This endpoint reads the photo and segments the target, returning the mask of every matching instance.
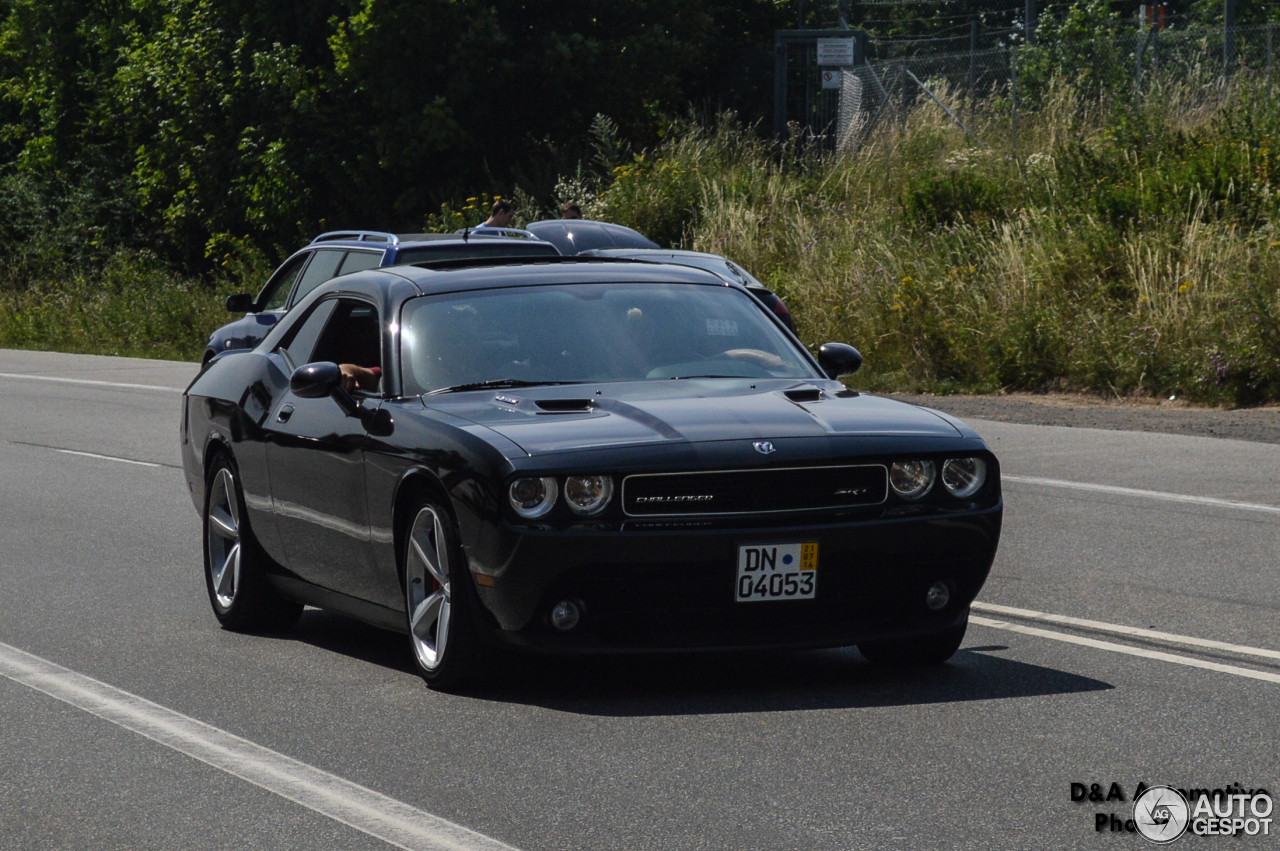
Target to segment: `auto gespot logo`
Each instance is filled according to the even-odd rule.
[[[1176,841],[1189,831],[1198,836],[1220,836],[1245,837],[1270,836],[1274,801],[1267,788],[1247,788],[1238,782],[1215,788],[1177,788],[1165,785],[1149,786],[1144,782],[1138,784],[1130,799],[1118,783],[1103,784],[1071,782],[1070,787],[1071,802],[1079,804],[1132,804],[1116,812],[1096,812],[1092,818],[1095,833],[1137,833],[1154,844],[1166,844]]]

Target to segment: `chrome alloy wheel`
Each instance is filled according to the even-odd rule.
[[[224,466],[219,470],[210,489],[207,516],[207,562],[216,606],[223,613],[231,609],[240,586],[242,551],[240,513],[232,472]]]
[[[448,641],[452,606],[452,598],[449,574],[449,549],[442,519],[433,507],[425,506],[420,509],[411,527],[406,556],[406,594],[412,643],[419,663],[425,671],[434,671],[443,659]]]

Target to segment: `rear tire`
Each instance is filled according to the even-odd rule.
[[[479,604],[469,586],[470,579],[454,522],[449,512],[434,499],[425,498],[417,502],[403,547],[404,587],[411,650],[417,670],[431,688],[439,690],[453,689],[478,677],[481,652],[474,624],[474,606]]]
[[[935,634],[915,637],[869,641],[858,644],[858,648],[864,657],[875,664],[902,666],[925,666],[942,664],[952,657],[958,650],[967,631],[968,613],[961,623]]]
[[[273,631],[288,629],[298,620],[303,608],[302,604],[282,599],[269,584],[266,572],[267,557],[258,544],[250,527],[236,465],[227,453],[219,451],[210,467],[206,483],[204,510],[204,546],[206,586],[213,611],[224,628],[234,631]]]

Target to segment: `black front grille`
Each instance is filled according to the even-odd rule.
[[[827,509],[879,504],[887,499],[887,471],[883,465],[847,466],[632,475],[622,482],[622,502],[625,513],[631,516],[758,513]]]

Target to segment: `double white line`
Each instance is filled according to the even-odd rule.
[[[1280,660],[1280,651],[1271,650],[1120,625],[981,602],[973,602],[971,609],[1024,619],[1054,623],[1072,627],[1152,641],[1174,644],[1272,660]],[[1280,674],[1209,661],[1151,649],[1122,644],[971,615],[970,622],[983,626],[1104,650],[1280,684]]]

